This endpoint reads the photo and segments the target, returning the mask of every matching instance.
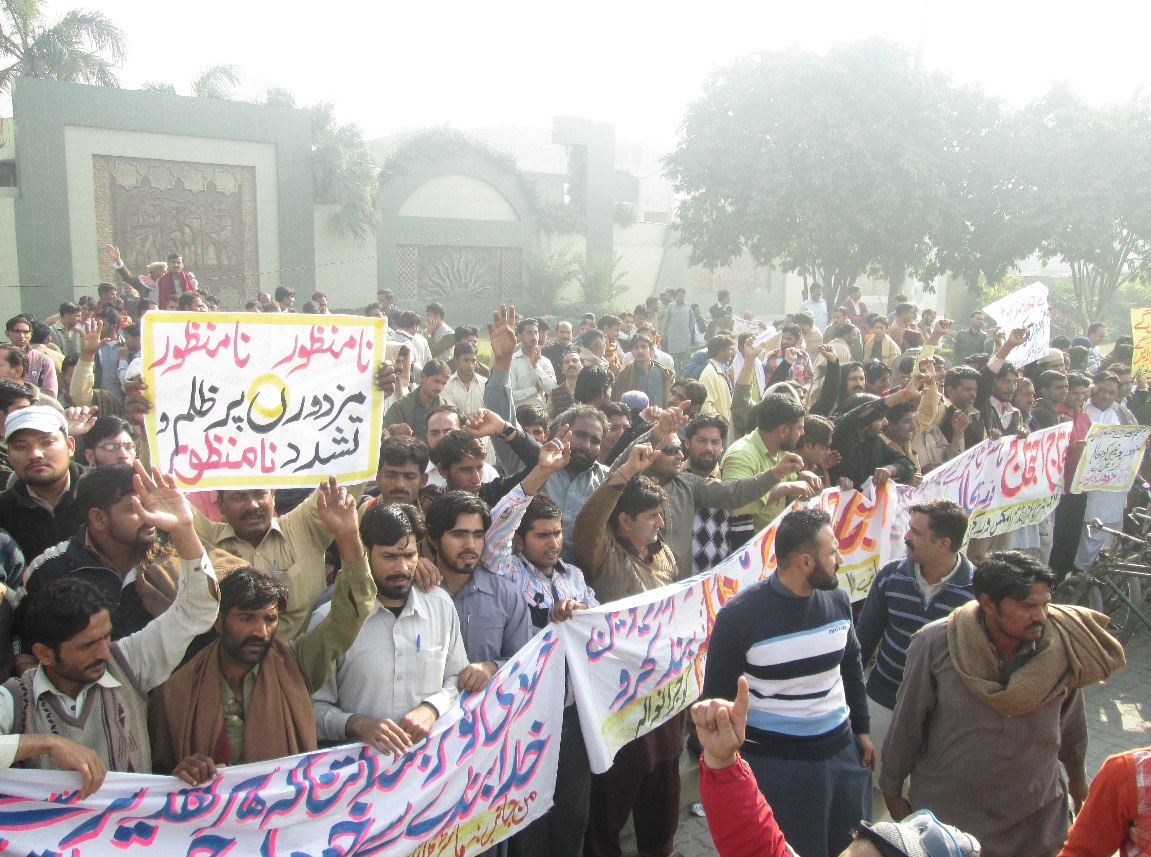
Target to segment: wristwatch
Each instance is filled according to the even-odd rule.
[[[506,441],[510,441],[515,437],[517,430],[515,426],[509,423],[500,431],[500,436]]]

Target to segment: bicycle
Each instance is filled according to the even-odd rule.
[[[1108,615],[1111,620],[1108,630],[1123,643],[1129,641],[1139,622],[1151,630],[1151,620],[1140,608],[1143,578],[1151,581],[1151,564],[1133,561],[1151,558],[1151,543],[1133,535],[1104,526],[1098,519],[1087,523],[1089,529],[1098,529],[1116,538],[1115,547],[1101,551],[1100,556],[1087,571],[1075,570],[1057,585],[1054,596],[1056,601],[1085,606]],[[1123,544],[1130,546],[1126,554],[1122,548]]]

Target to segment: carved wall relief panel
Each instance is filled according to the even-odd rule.
[[[170,252],[181,253],[186,269],[194,273],[202,289],[219,296],[225,309],[243,308],[244,300],[255,296],[259,286],[256,205],[256,171],[254,166],[207,164],[95,155],[94,166],[97,231],[100,242],[116,244],[132,273],[144,274],[150,261],[165,261]],[[101,270],[109,282],[118,282],[106,257],[101,254]]]
[[[404,245],[397,247],[397,299],[446,302],[452,300],[498,302],[514,301],[520,299],[522,254],[521,248],[431,246]]]

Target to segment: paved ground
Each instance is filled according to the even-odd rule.
[[[1151,635],[1141,627],[1127,647],[1127,666],[1108,681],[1088,690],[1086,697],[1090,742],[1088,753],[1088,774],[1092,775],[1109,755],[1151,743]],[[714,857],[716,853],[705,820],[690,814],[690,805],[698,801],[698,772],[694,763],[687,760],[685,755],[682,765],[682,807],[680,827],[676,842],[677,848],[685,857]],[[624,854],[634,854],[634,839],[629,828],[624,844]]]

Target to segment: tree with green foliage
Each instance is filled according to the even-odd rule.
[[[9,92],[13,79],[20,76],[115,87],[120,86],[113,69],[125,59],[124,34],[103,13],[70,10],[54,24],[46,24],[43,0],[0,0],[0,95]]]
[[[222,100],[233,100],[235,88],[240,85],[241,77],[239,66],[230,64],[220,64],[205,69],[190,84],[190,93],[192,97],[211,98]],[[146,82],[140,88],[145,91],[166,93],[175,95],[180,93],[172,83]]]
[[[379,171],[358,127],[355,123],[341,124],[336,121],[332,104],[323,102],[312,107],[312,141],[314,198],[317,203],[333,205],[337,207],[328,224],[340,235],[351,234],[358,244],[374,233],[378,220],[375,204]]]
[[[1070,266],[1076,314],[1082,326],[1105,318],[1118,291],[1126,286],[1145,282],[1151,272],[1151,155],[1151,100],[1137,97],[1128,102],[1101,108],[1090,107],[1064,86],[1057,86],[1049,94],[1020,111],[1012,121],[1014,146],[1010,182],[1017,204],[1016,229],[1037,242],[1042,260],[1058,258]]]
[[[582,290],[582,300],[587,310],[595,312],[612,310],[614,301],[628,291],[628,287],[624,280],[629,272],[617,270],[622,260],[621,255],[615,254],[609,258],[590,258],[578,257],[576,279]]]
[[[524,267],[524,282],[526,294],[542,302],[545,307],[551,309],[562,303],[562,292],[576,277],[580,272],[579,260],[572,252],[570,244],[552,248],[543,242],[536,242],[529,248]]]
[[[915,72],[904,51],[885,42],[865,41],[833,48],[824,58],[795,50],[751,55],[715,73],[705,84],[703,98],[691,105],[683,122],[681,143],[665,160],[666,171],[684,198],[679,210],[680,241],[691,248],[691,262],[715,268],[748,253],[759,265],[774,265],[823,283],[828,301],[837,304],[860,276],[883,277],[901,283],[909,272],[928,282],[945,269],[997,269],[973,237],[981,228],[979,185],[970,179],[986,168],[975,155],[988,155],[975,145],[997,108],[978,93],[953,90],[945,79]],[[959,188],[972,195],[963,207],[952,208]]]

